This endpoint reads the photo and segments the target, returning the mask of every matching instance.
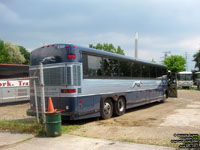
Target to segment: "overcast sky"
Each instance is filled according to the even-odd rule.
[[[121,48],[125,50],[125,54],[129,56],[134,56],[134,40],[135,32],[139,32],[139,58],[147,60],[151,60],[153,59],[159,62],[161,61],[165,51],[171,51],[171,54],[176,54],[184,56],[187,52],[189,70],[194,69],[193,55],[200,47],[200,0],[115,0],[0,0],[0,39],[6,41],[10,41],[16,44],[21,45],[31,50],[40,47],[43,43],[47,44],[60,43],[71,43],[88,47],[88,44],[105,43],[112,43],[116,46],[121,46]]]

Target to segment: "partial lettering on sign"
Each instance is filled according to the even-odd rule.
[[[17,79],[19,80],[0,80],[0,87],[9,87],[24,86],[29,86],[29,79],[23,80]]]

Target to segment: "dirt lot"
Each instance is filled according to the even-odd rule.
[[[161,145],[166,145],[171,146],[170,140],[174,139],[173,134],[176,133],[200,133],[200,91],[179,90],[178,94],[179,98],[170,98],[164,103],[157,103],[151,104],[128,110],[124,116],[116,117],[106,120],[92,121],[94,122],[87,123],[80,129],[72,132],[72,134],[90,137],[101,138],[116,140],[129,141],[143,143]]]
[[[181,90],[177,93],[179,98],[170,98],[164,103],[155,103],[131,109],[126,112],[123,116],[117,117],[112,118],[107,120],[99,120],[97,121],[93,119],[87,120],[82,121],[81,124],[83,124],[81,128],[70,133],[72,134],[90,137],[101,138],[107,139],[127,141],[134,142],[150,144],[162,145],[166,145],[170,146],[170,140],[174,139],[173,134],[176,133],[200,133],[200,91]],[[0,120],[12,120],[27,119],[31,119],[31,117],[26,116],[26,111],[30,105],[26,103],[26,104],[15,105],[5,106],[0,106]],[[81,123],[76,121],[72,124],[79,124]]]

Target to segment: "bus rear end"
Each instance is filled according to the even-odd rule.
[[[62,115],[68,119],[74,119],[76,114],[75,106],[76,104],[77,94],[81,92],[81,81],[82,77],[81,72],[82,69],[80,53],[79,52],[75,45],[63,44],[55,44],[51,45],[47,45],[32,51],[31,55],[30,78],[30,99],[31,107],[27,111],[28,115],[34,116],[36,111],[35,102],[35,93],[37,96],[39,110],[41,113],[41,105],[40,82],[40,64],[41,62],[43,65],[44,89],[45,91],[45,99],[46,109],[48,102],[48,98],[51,97],[54,105],[54,108],[62,111]],[[34,81],[36,84],[36,92],[34,89]]]

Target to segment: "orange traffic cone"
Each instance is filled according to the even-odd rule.
[[[51,97],[49,97],[48,102],[48,113],[52,113],[55,112],[54,108]]]

